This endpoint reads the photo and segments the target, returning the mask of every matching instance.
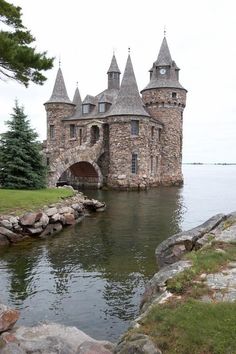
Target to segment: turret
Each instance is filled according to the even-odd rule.
[[[61,120],[66,117],[70,116],[74,113],[75,105],[76,104],[72,103],[68,96],[64,80],[61,68],[59,67],[56,78],[52,94],[49,100],[44,104],[47,114],[47,136],[48,146],[53,145],[56,147],[60,147],[63,142],[64,138],[62,124]]]
[[[114,54],[113,55],[112,60],[109,68],[107,73],[108,77],[108,89],[119,89],[120,87],[120,75],[121,73],[117,64],[116,58]]]
[[[181,165],[182,161],[183,114],[183,112],[186,102],[186,94],[187,90],[179,83],[179,69],[175,62],[172,59],[166,38],[164,36],[157,59],[153,64],[152,68],[150,71],[150,81],[146,87],[142,90],[142,97],[147,109],[151,116],[163,124],[163,130],[161,134],[162,154],[161,179],[162,183],[167,185],[176,184],[181,184],[183,180]]]

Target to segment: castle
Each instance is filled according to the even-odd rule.
[[[179,82],[179,68],[172,59],[167,42],[164,36],[157,59],[150,70],[150,80],[147,86],[141,91],[142,98],[139,93],[130,55],[129,53],[121,84],[120,79],[121,74],[114,54],[107,73],[108,79],[107,89],[95,96],[87,95],[82,102],[77,86],[73,100],[69,100],[61,69],[59,68],[51,97],[45,104],[47,115],[47,139],[44,145],[44,150],[49,168],[48,179],[49,186],[66,183],[78,186],[94,186],[99,187],[106,186],[119,189],[144,189],[148,187],[161,185],[180,185],[183,181],[181,166],[182,160],[183,112],[185,107],[187,90]]]

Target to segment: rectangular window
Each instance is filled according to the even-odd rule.
[[[82,113],[84,114],[88,114],[90,110],[90,105],[88,104],[83,104],[82,107]]]
[[[156,175],[158,172],[158,162],[159,164],[158,156],[156,156]]]
[[[151,138],[153,141],[154,137],[154,130],[155,132],[154,128],[155,129],[153,125],[151,128]]]
[[[132,156],[131,167],[131,171],[133,174],[137,174],[138,165],[138,161],[137,159],[138,155],[135,153],[133,153]]]
[[[70,138],[75,138],[76,136],[76,129],[75,124],[70,124]]]
[[[160,141],[161,129],[157,129],[157,141]]]
[[[106,104],[104,103],[99,103],[99,113],[104,113],[106,110]]]
[[[177,93],[176,92],[172,92],[172,98],[176,99],[177,97]]]
[[[55,137],[55,126],[54,125],[50,125],[50,129],[49,133],[50,135],[50,139],[54,139]]]
[[[150,160],[151,170],[151,174],[153,174],[153,156],[151,156]]]
[[[137,120],[131,120],[131,135],[135,135],[135,136],[139,135],[139,121]]]
[[[82,128],[80,128],[79,131],[79,145],[82,145]]]
[[[48,167],[50,164],[50,160],[48,156],[46,159],[46,163]]]

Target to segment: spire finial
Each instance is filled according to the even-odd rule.
[[[76,81],[76,86],[78,89],[78,81]]]
[[[59,55],[59,69],[61,66],[61,55]]]
[[[128,47],[128,54],[130,54],[131,49],[132,48]]]
[[[167,33],[166,29],[166,25],[164,25],[164,37],[166,37],[166,31]]]

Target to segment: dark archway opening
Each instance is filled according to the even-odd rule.
[[[59,179],[57,185],[58,186],[67,185],[71,185],[75,189],[87,188],[92,189],[100,187],[99,182],[99,177],[97,172],[93,165],[88,162],[84,161],[82,161],[72,165],[65,171],[63,173]]]

